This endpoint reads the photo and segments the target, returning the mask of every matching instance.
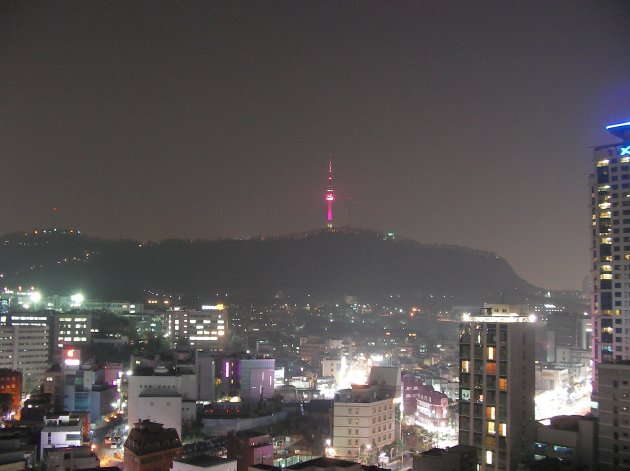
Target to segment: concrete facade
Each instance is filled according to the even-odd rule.
[[[479,464],[482,471],[516,470],[520,462],[532,460],[535,440],[534,404],[535,387],[534,333],[529,316],[524,316],[520,306],[495,305],[484,308],[481,316],[469,318],[460,325],[460,373],[459,444],[474,446],[479,450]]]

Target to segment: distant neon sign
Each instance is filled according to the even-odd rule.
[[[625,146],[627,147],[620,147],[619,150],[619,155],[622,156],[629,155],[630,157],[630,146]]]

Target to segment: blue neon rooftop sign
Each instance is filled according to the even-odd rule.
[[[630,145],[628,146],[623,146],[619,147],[619,155],[622,156],[626,156],[624,155],[630,156]]]
[[[628,122],[619,123],[608,125],[604,128],[607,130],[615,129],[618,128],[623,127],[630,126],[630,121],[626,121]]]

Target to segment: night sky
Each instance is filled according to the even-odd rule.
[[[239,237],[295,233],[324,226],[325,209],[323,199],[328,158],[332,155],[338,201],[334,213],[338,224],[389,231],[427,243],[447,243],[494,251],[508,260],[520,276],[537,285],[553,288],[581,288],[589,269],[590,225],[588,174],[591,170],[591,146],[617,141],[603,130],[604,123],[630,119],[630,1],[496,1],[334,2],[1,2],[0,7],[0,233],[57,225],[78,228],[93,236],[143,239]]]

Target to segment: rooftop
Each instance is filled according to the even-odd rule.
[[[172,428],[164,428],[163,424],[152,422],[147,419],[135,424],[133,429],[130,430],[128,438],[125,444],[125,448],[137,455],[142,455],[180,448],[182,445],[178,434],[176,430]]]
[[[235,460],[207,455],[199,455],[195,456],[186,458],[177,458],[173,461],[181,462],[182,463],[200,467],[212,467],[217,465],[231,462],[235,462]]]

